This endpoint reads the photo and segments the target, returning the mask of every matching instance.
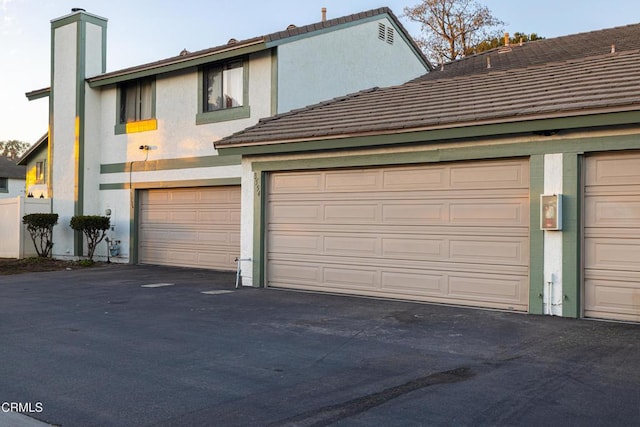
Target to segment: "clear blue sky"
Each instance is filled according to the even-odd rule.
[[[16,139],[32,143],[46,132],[48,109],[46,98],[30,102],[24,96],[25,92],[50,86],[50,20],[68,14],[72,7],[81,7],[92,13],[108,19],[107,42],[107,69],[110,71],[174,56],[184,48],[193,51],[223,44],[230,38],[243,39],[278,31],[290,24],[303,25],[321,20],[321,7],[328,8],[328,19],[388,5],[399,17],[404,7],[416,4],[420,0],[236,0],[232,1],[94,0],[0,0],[0,140]],[[557,36],[640,22],[640,0],[589,1],[585,0],[538,0],[527,2],[499,0],[478,0],[491,10],[495,16],[506,22],[505,30],[511,32],[536,33],[547,38]],[[411,34],[418,34],[419,28],[402,20]]]

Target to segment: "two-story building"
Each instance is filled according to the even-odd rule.
[[[430,65],[393,13],[387,7],[334,19],[298,27],[293,25],[274,33],[245,40],[230,39],[226,44],[195,52],[184,51],[170,58],[117,71],[106,72],[106,19],[80,10],[52,21],[51,87],[27,93],[28,99],[49,98],[50,117],[45,174],[46,195],[52,199],[52,211],[60,215],[59,226],[55,227],[53,257],[81,257],[85,251],[82,236],[66,226],[73,215],[109,215],[112,223],[109,238],[120,245],[115,261],[227,269],[236,269],[235,259],[241,255],[241,205],[251,203],[254,188],[241,188],[241,176],[247,173],[239,156],[219,156],[211,142],[255,124],[261,119],[369,87],[399,84],[428,73]],[[106,244],[96,254],[106,255]]]

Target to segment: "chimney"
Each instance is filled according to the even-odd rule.
[[[324,7],[321,9],[322,15],[322,22],[325,22],[326,20],[326,14],[327,10],[326,7]]]
[[[505,32],[504,37],[504,45],[507,47],[509,47],[510,43],[509,42],[509,33],[507,32]]]

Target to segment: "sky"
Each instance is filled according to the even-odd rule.
[[[186,0],[169,2],[159,0],[0,0],[0,141],[15,139],[34,144],[48,129],[48,103],[46,98],[28,101],[24,93],[50,86],[50,20],[70,14],[72,7],[80,7],[91,13],[108,19],[107,38],[107,72],[175,56],[183,49],[194,51],[224,44],[231,38],[241,40],[282,30],[290,24],[305,25],[321,20],[321,7],[327,7],[327,19],[334,18],[384,6],[389,7],[401,20],[411,35],[419,36],[420,27],[402,18],[403,7],[416,5],[420,0],[244,0],[222,1]],[[490,9],[494,16],[505,22],[505,32],[535,33],[547,38],[640,22],[640,0],[612,0],[604,1],[582,0],[539,0],[524,2],[501,0],[477,0]]]

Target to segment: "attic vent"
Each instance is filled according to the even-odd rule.
[[[285,29],[290,30],[297,28],[298,27],[294,24],[291,24]]]
[[[229,40],[227,44],[230,45],[235,44],[237,43],[237,39],[233,38],[229,39]]]
[[[386,29],[384,24],[383,23],[379,23],[378,26],[378,37],[379,39],[384,41],[386,36]]]
[[[387,29],[387,33],[386,42],[390,44],[393,44],[394,42],[394,30],[392,27],[388,27]]]

